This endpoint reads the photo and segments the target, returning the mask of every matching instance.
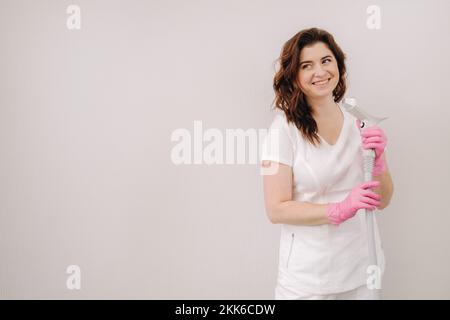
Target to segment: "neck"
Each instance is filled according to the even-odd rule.
[[[335,115],[337,105],[333,98],[329,96],[325,97],[317,97],[313,98],[307,97],[308,104],[311,106],[313,114],[314,117],[321,118],[326,118]]]

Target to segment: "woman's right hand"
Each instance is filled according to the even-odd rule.
[[[380,183],[379,181],[371,181],[369,182],[365,182],[354,188],[352,190],[343,201],[336,203],[332,203],[328,204],[327,209],[327,215],[329,220],[331,224],[338,225],[343,222],[353,217],[359,209],[366,209],[373,210],[380,205],[381,196],[368,189],[378,187]]]

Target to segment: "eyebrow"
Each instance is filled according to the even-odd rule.
[[[300,62],[300,66],[304,63],[312,63],[312,61],[308,60],[306,61],[304,61]],[[319,60],[322,60],[326,58],[333,58],[329,55],[323,57]]]

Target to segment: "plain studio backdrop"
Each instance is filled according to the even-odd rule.
[[[265,212],[261,174],[257,162],[241,164],[174,164],[172,133],[183,128],[194,138],[194,121],[201,121],[204,130],[215,128],[225,136],[226,129],[267,129],[274,115],[270,108],[274,95],[272,87],[276,61],[285,42],[303,28],[318,27],[331,32],[347,56],[348,86],[347,97],[356,96],[360,105],[374,115],[390,117],[380,125],[388,137],[387,159],[395,187],[391,204],[378,215],[387,263],[383,286],[383,298],[450,298],[450,213],[448,206],[450,147],[450,46],[448,41],[450,1],[438,1],[224,1],[124,1],[34,1],[0,0],[0,291],[2,299],[82,299],[273,299],[277,270],[280,225],[270,224]],[[80,29],[67,27],[72,15],[70,4],[79,7]],[[370,5],[379,7],[380,29],[370,27]],[[72,270],[76,270],[81,289],[70,289]]]

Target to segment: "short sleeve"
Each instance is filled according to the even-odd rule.
[[[294,152],[293,143],[292,139],[290,135],[289,128],[288,124],[284,115],[277,114],[274,118],[268,130],[267,129],[267,134],[263,140],[261,148],[261,154],[260,161],[268,160],[281,163],[288,165],[292,167],[293,165],[293,156]]]

